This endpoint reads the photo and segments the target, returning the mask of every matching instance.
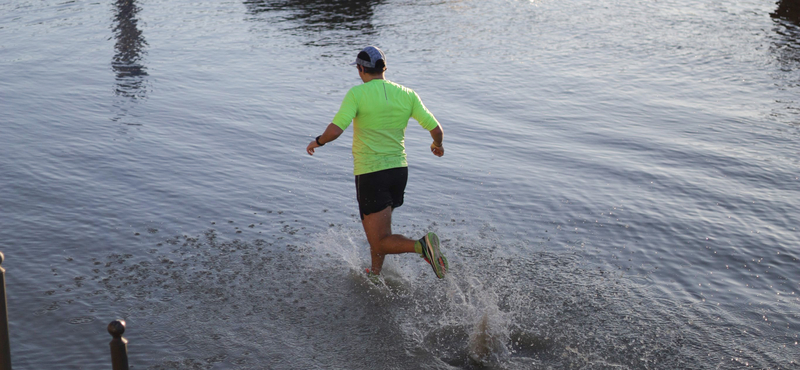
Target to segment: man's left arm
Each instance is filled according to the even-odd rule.
[[[332,123],[330,123],[322,134],[310,142],[307,147],[307,151],[309,155],[313,155],[316,148],[324,145],[329,142],[333,141],[339,137],[344,131],[338,126]]]
[[[443,131],[440,124],[437,127],[429,131],[430,134],[433,140],[433,142],[430,147],[433,154],[441,158],[444,154],[443,141]]]
[[[424,105],[418,95],[414,91],[413,96],[412,117],[424,128],[428,130],[433,140],[433,142],[430,147],[432,153],[441,158],[444,154],[443,142],[443,133],[442,126]]]

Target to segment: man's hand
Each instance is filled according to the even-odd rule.
[[[441,143],[439,143],[433,142],[430,147],[432,153],[437,156],[441,158],[444,154],[444,149]]]
[[[442,157],[444,154],[444,150],[442,145],[443,137],[443,131],[440,124],[437,127],[429,131],[433,141],[430,148],[432,153],[438,157]]]
[[[315,147],[316,148],[321,146],[317,144],[316,140],[312,140],[308,145],[306,150],[309,155],[313,155],[315,151]]]
[[[336,139],[343,133],[342,129],[332,123],[330,123],[326,128],[322,135],[318,136],[316,139],[311,141],[308,145],[306,150],[309,155],[313,155],[316,148],[324,145]],[[317,139],[320,140],[318,143]]]

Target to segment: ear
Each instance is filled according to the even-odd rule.
[[[360,65],[357,65],[357,67],[358,71],[363,73],[363,69],[361,68],[364,68]]]

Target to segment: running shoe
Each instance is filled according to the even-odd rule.
[[[374,284],[377,285],[381,285],[382,281],[380,275],[372,273],[368,267],[365,272],[366,272],[368,280]]]
[[[422,246],[423,257],[432,267],[437,278],[444,278],[448,270],[448,264],[447,260],[440,250],[440,245],[438,236],[434,232],[426,233],[428,234],[419,240]]]

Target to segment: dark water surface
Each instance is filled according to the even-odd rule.
[[[109,369],[107,322],[119,317],[127,320],[133,369],[281,369],[320,368],[673,369],[798,368],[800,360],[800,160],[800,28],[797,14],[770,0],[712,1],[550,1],[456,0],[434,1],[206,1],[126,0],[97,2],[44,0],[0,2],[0,251],[5,252],[14,369]],[[388,78],[415,89],[445,127],[445,157],[430,156],[428,134],[411,121],[406,142],[411,166],[405,205],[395,212],[395,231],[414,237],[436,230],[454,269],[448,279],[438,282],[418,257],[388,257],[384,284],[375,287],[361,273],[369,262],[368,247],[356,214],[349,143],[352,130],[310,158],[303,148],[331,120],[348,88],[361,81],[348,62],[367,44],[379,45],[388,55]]]

